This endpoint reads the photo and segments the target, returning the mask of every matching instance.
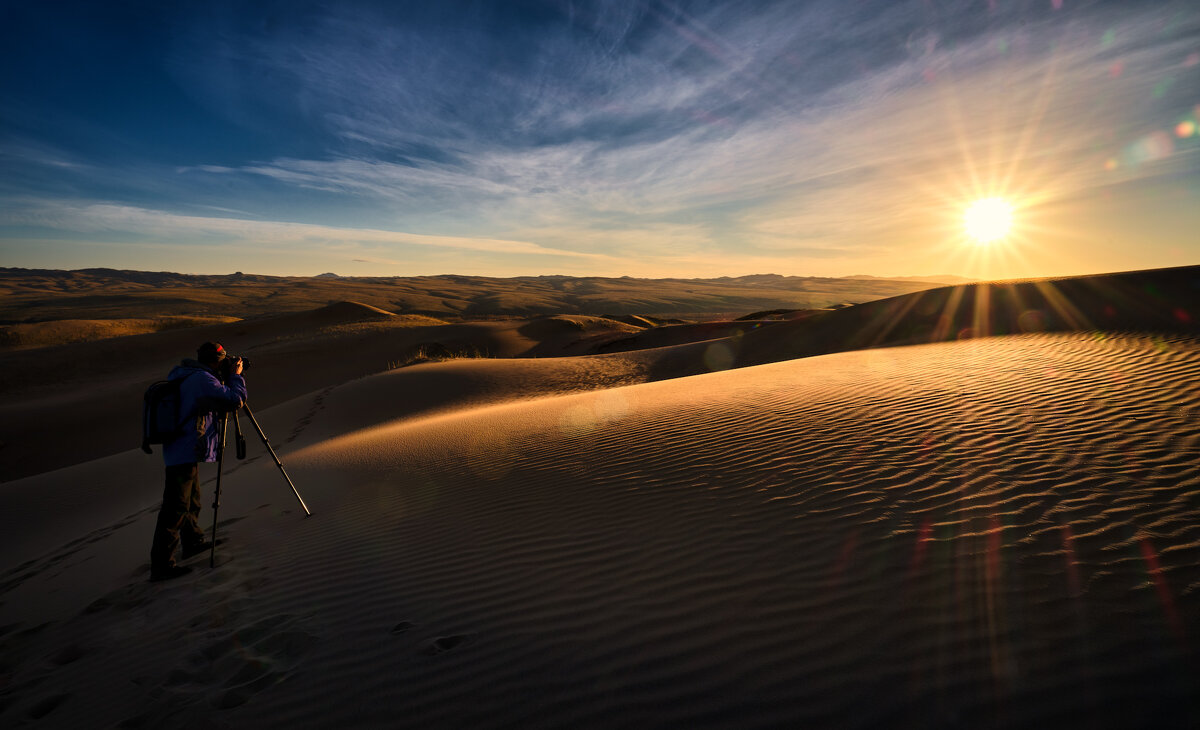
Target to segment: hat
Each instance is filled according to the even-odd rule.
[[[226,357],[226,353],[223,347],[219,343],[211,342],[206,342],[199,347],[197,351],[197,359],[201,362],[217,362]]]

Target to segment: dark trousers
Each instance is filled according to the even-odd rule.
[[[175,565],[174,555],[182,540],[185,550],[204,542],[204,533],[198,522],[201,505],[200,486],[198,476],[198,463],[166,466],[163,499],[155,530],[151,552],[151,571],[161,571]]]

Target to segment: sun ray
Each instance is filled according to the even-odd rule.
[[[966,287],[956,287],[950,291],[933,334],[932,341],[936,342],[950,339],[951,334],[957,335],[957,330],[953,330],[959,305],[966,291]]]
[[[1094,325],[1082,311],[1072,303],[1068,297],[1058,290],[1053,281],[1045,281],[1043,282],[1034,282],[1035,287],[1049,305],[1068,326],[1074,329],[1094,329]]]

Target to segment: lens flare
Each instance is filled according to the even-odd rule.
[[[971,203],[966,210],[964,216],[964,222],[968,236],[979,243],[989,243],[1000,239],[1007,235],[1011,228],[1013,215],[1013,206],[1007,201],[1001,198],[984,198]]]

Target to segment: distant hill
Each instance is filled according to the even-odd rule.
[[[457,321],[495,317],[525,317],[557,314],[628,315],[690,319],[732,319],[753,311],[811,309],[871,301],[935,287],[939,282],[869,278],[798,277],[769,274],[708,279],[655,279],[553,276],[502,278],[455,275],[415,277],[342,277],[330,273],[314,277],[279,277],[255,274],[203,275],[106,269],[60,270],[0,268],[0,325],[73,319],[86,320],[213,316],[245,318],[308,310],[338,301],[355,301],[395,314],[416,314]]]
[[[903,277],[880,277],[869,275],[851,275],[853,276],[841,277],[846,279],[861,280],[911,281],[924,282],[953,285],[969,283],[975,282],[980,280],[956,275],[907,276]]]

